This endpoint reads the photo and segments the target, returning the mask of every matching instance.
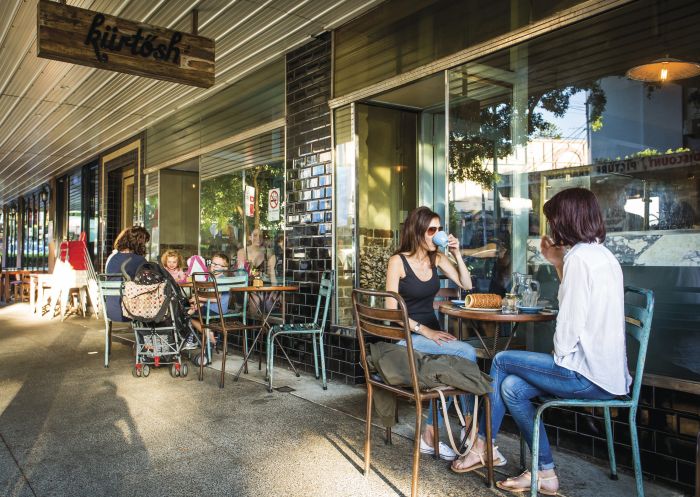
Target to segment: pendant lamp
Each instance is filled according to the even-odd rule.
[[[652,62],[633,67],[627,71],[626,76],[631,79],[644,82],[663,82],[684,79],[700,75],[700,64],[692,62],[687,62],[672,58],[667,56],[656,60]]]

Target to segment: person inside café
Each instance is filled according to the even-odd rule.
[[[150,235],[146,229],[140,226],[132,226],[121,231],[114,243],[114,251],[107,259],[105,267],[105,272],[109,274],[121,274],[122,270],[132,278],[141,264],[147,262],[145,256],[147,249],[147,245],[150,240]],[[122,314],[121,300],[119,296],[108,296],[106,299],[106,312],[109,319],[116,322],[122,322],[129,320]]]
[[[614,255],[603,245],[606,231],[600,207],[594,194],[585,188],[571,188],[558,193],[545,203],[543,209],[552,235],[542,237],[540,248],[544,257],[554,266],[560,280],[558,313],[552,354],[517,350],[500,352],[494,358],[490,372],[494,385],[490,395],[492,432],[494,440],[500,429],[506,409],[510,412],[525,440],[531,445],[535,412],[531,399],[544,395],[566,398],[607,400],[627,393],[631,382],[625,354],[624,293],[622,270]],[[555,495],[560,487],[545,429],[540,425],[539,480],[536,484],[541,494]],[[452,471],[463,473],[483,467],[486,450],[484,413],[482,411],[477,440],[467,453],[452,463]],[[496,483],[500,489],[516,493],[529,491],[531,482],[529,470],[517,476]]]
[[[249,243],[244,247],[238,250],[237,257],[237,267],[245,269],[250,273],[253,270],[259,273],[264,279],[269,278],[270,283],[276,284],[277,280],[275,272],[275,267],[277,258],[274,250],[267,246],[262,232],[259,228],[255,228],[251,233]]]
[[[440,288],[438,269],[461,289],[466,290],[471,288],[471,277],[460,253],[459,241],[451,233],[447,239],[447,246],[456,262],[451,261],[448,256],[440,252],[433,239],[436,233],[442,230],[440,216],[427,207],[421,206],[410,212],[403,224],[400,235],[400,245],[397,251],[389,258],[386,279],[386,290],[398,293],[405,301],[409,317],[409,325],[412,331],[412,343],[415,350],[429,354],[455,355],[476,362],[476,353],[473,347],[465,342],[459,341],[452,335],[442,330],[433,308],[433,302]],[[434,454],[433,441],[435,415],[431,407],[428,421],[421,436],[420,449],[422,453]],[[445,442],[440,442],[439,451],[441,459],[454,460],[457,454]],[[388,298],[385,304],[387,308],[397,308],[397,301]],[[437,412],[437,422],[441,423],[441,415]],[[399,345],[405,345],[406,341],[400,341]],[[505,460],[499,459],[499,463],[505,464]]]

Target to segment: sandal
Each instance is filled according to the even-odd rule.
[[[503,481],[496,482],[496,485],[499,489],[514,493],[521,493],[530,492],[531,488],[531,481],[530,472],[526,470],[517,477],[510,477]],[[542,483],[548,481],[558,480],[557,476],[555,475],[550,477],[539,477],[537,484],[537,491],[544,495],[556,496],[558,491],[558,485],[556,490],[546,489],[542,488]],[[526,487],[525,485],[515,486],[505,485],[506,482],[514,482],[523,477],[527,477],[528,481]]]
[[[478,456],[480,462],[465,468],[456,467],[454,462],[450,467],[451,470],[456,473],[466,473],[485,467],[486,463],[484,457],[486,454],[486,449],[480,452],[478,452],[470,448],[467,454],[472,453]],[[503,466],[508,463],[500,453],[497,446],[493,446],[493,465],[497,467],[499,466]],[[458,463],[462,461],[466,458],[466,454],[455,461]]]

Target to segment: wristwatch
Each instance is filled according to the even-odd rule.
[[[419,334],[420,334],[421,323],[418,323],[414,326],[413,331],[414,333]]]

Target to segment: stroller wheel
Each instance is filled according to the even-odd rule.
[[[170,376],[174,378],[180,375],[180,373],[176,367],[176,365],[174,364],[172,364],[170,370]]]
[[[188,367],[186,363],[182,363],[181,365],[180,372],[180,376],[184,378],[185,377],[188,375]]]
[[[199,367],[200,361],[200,356],[198,353],[191,358],[192,361],[195,366]],[[208,365],[208,359],[206,355],[205,354],[203,365],[206,366]]]
[[[150,375],[150,367],[146,364],[144,364],[142,370],[142,375],[144,378]]]
[[[132,369],[132,376],[137,377],[141,377],[141,369],[136,366],[135,365]]]

